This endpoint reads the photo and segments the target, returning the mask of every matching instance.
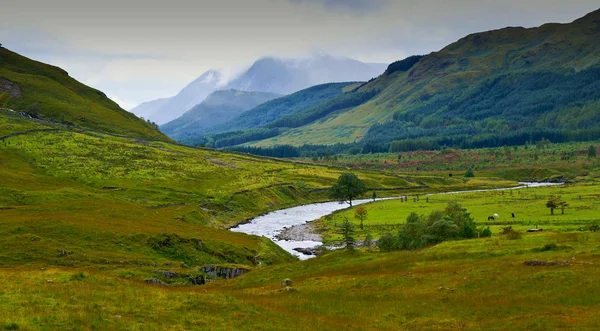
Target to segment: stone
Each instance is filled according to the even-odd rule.
[[[291,279],[287,278],[285,279],[281,282],[282,287],[291,287],[292,285],[293,284]]]

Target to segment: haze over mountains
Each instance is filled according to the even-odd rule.
[[[188,85],[177,95],[171,98],[153,100],[141,104],[130,110],[135,114],[162,125],[179,117],[196,105],[200,103],[211,93],[219,89],[233,89],[242,91],[265,92],[280,94],[289,94],[316,85],[332,82],[363,81],[379,76],[385,69],[388,64],[364,63],[353,59],[342,57],[337,57],[321,53],[317,53],[307,58],[293,59],[284,59],[273,57],[265,57],[258,60],[247,70],[229,82],[224,81],[223,75],[218,70],[211,70],[205,73]]]
[[[143,103],[132,109],[130,111],[139,116],[157,123],[162,124],[170,121],[180,116],[188,110],[200,103],[211,93],[224,84],[223,77],[219,71],[213,70],[209,70],[200,76],[185,87],[175,96],[170,98],[163,98]]]
[[[596,126],[600,123],[600,10],[568,24],[546,24],[537,28],[507,28],[469,35],[437,52],[422,56],[416,56],[391,64],[383,75],[370,82],[321,99],[317,104],[306,103],[295,94],[282,98],[277,102],[292,105],[302,104],[293,114],[283,113],[253,127],[235,126],[244,130],[227,132],[224,124],[212,135],[185,142],[193,144],[202,143],[219,148],[237,145],[263,147],[282,145],[301,146],[307,144],[325,145],[344,144],[342,148],[363,151],[395,151],[438,148],[443,146],[462,147],[482,147],[524,143],[545,138],[555,141],[584,140],[600,136]],[[303,98],[311,98],[311,93],[306,89]],[[305,152],[315,149],[309,146]]]

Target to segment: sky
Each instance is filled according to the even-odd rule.
[[[209,69],[220,69],[232,77],[262,56],[305,57],[316,51],[353,58],[366,62],[390,63],[415,54],[425,54],[436,51],[468,34],[510,26],[535,27],[547,22],[568,23],[600,7],[596,0],[296,0],[20,0],[3,0],[0,12],[0,42],[7,48],[34,59],[61,67],[78,80],[103,91],[127,110],[142,102],[174,95],[191,81]]]

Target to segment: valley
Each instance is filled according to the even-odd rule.
[[[385,25],[411,18],[392,3],[268,2],[268,6],[237,4],[215,23],[200,16],[224,14],[209,6],[183,12],[173,3],[148,25],[127,20],[129,28],[109,35],[116,40],[123,34],[155,33],[161,48],[147,55],[135,40],[83,51],[88,44],[103,43],[89,32],[71,45],[44,33],[44,43],[22,31],[8,41],[22,51],[69,65],[74,77],[60,67],[32,60],[0,44],[0,309],[0,329],[7,330],[515,330],[595,330],[600,328],[600,121],[600,9],[561,24],[530,21],[528,27],[510,27],[469,34],[434,51],[406,57],[398,48],[403,34],[415,34],[414,45],[437,45],[414,29],[380,30]],[[148,97],[129,112],[107,96]],[[329,55],[317,47],[320,42],[334,45],[365,60]],[[171,98],[155,93],[189,80],[197,77]],[[272,43],[290,48],[278,55],[256,56]],[[429,32],[438,43],[449,41],[442,24]],[[274,23],[262,16],[263,30],[254,29],[260,13],[283,15]],[[296,53],[307,42],[314,43],[309,56],[283,56]],[[392,48],[397,60],[385,65],[376,61]],[[303,21],[284,17],[286,10],[296,15],[312,14]],[[106,93],[86,85],[103,86],[109,82],[112,90]],[[112,15],[104,15],[101,26],[111,25]],[[368,43],[354,43],[375,30]],[[209,69],[237,59],[223,70]],[[311,26],[327,26],[317,36]],[[367,25],[363,19],[372,15],[378,19]],[[281,30],[281,36],[270,32],[269,25]],[[324,38],[341,32],[346,38]],[[249,66],[239,59],[253,59]]]

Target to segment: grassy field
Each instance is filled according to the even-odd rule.
[[[4,239],[0,244],[0,260],[5,267],[29,266],[33,269],[52,266],[92,267],[105,273],[142,280],[156,277],[155,270],[175,270],[188,276],[198,275],[197,268],[207,264],[234,265],[248,268],[291,260],[291,256],[267,239],[231,232],[224,229],[267,211],[328,199],[326,191],[345,169],[317,166],[203,149],[195,149],[165,142],[128,138],[91,131],[71,130],[47,122],[30,120],[11,112],[0,111],[3,135],[0,144],[0,234]],[[357,173],[371,189],[380,190],[380,195],[397,194],[401,191],[422,192],[473,187],[510,186],[516,183],[499,180],[450,180],[434,177],[407,177],[381,172],[365,171]]]
[[[63,127],[27,119],[3,110],[0,114],[2,137],[0,141],[0,237],[0,328],[25,330],[42,329],[218,329],[312,329],[436,329],[467,328],[596,329],[598,325],[598,260],[599,234],[579,230],[580,226],[591,223],[598,210],[595,172],[590,170],[573,185],[501,193],[437,195],[424,202],[424,194],[445,191],[514,186],[517,182],[488,176],[468,178],[431,172],[425,175],[376,170],[354,171],[377,195],[420,194],[420,202],[385,201],[369,205],[369,226],[392,221],[398,227],[411,207],[420,213],[443,207],[447,200],[457,198],[481,223],[492,208],[505,222],[509,208],[521,218],[550,213],[542,204],[548,194],[560,194],[570,205],[564,214],[539,225],[548,230],[511,241],[496,233],[492,238],[448,242],[422,250],[387,253],[362,251],[333,253],[301,263],[266,238],[227,231],[227,227],[269,210],[329,199],[324,192],[347,168],[322,166],[186,147],[166,142],[144,140]],[[207,276],[199,267],[209,264],[252,271],[234,280],[215,280],[203,286],[190,285],[193,278]],[[568,261],[570,265],[530,267],[522,263],[529,260]],[[280,284],[285,277],[293,280],[293,289],[282,288]],[[512,226],[521,231],[530,224],[518,223]]]
[[[600,197],[597,192],[600,188],[600,183],[594,179],[588,179],[588,181],[557,186],[536,188],[527,188],[510,190],[451,194],[438,194],[429,196],[421,195],[416,202],[416,196],[409,196],[406,202],[399,200],[388,200],[375,202],[363,206],[368,211],[368,218],[363,222],[364,230],[359,228],[360,221],[354,218],[356,207],[338,212],[331,216],[323,217],[314,224],[316,231],[324,235],[327,241],[341,239],[336,224],[341,224],[345,217],[357,225],[357,230],[360,237],[364,237],[366,233],[370,233],[377,238],[383,234],[389,232],[395,233],[405,222],[407,217],[412,213],[427,215],[434,211],[442,211],[449,202],[457,202],[467,209],[478,225],[485,226],[490,226],[493,233],[499,233],[502,227],[510,226],[519,231],[524,231],[538,226],[546,230],[569,231],[576,231],[594,224],[600,224]],[[558,196],[568,203],[563,215],[560,208],[554,210],[554,216],[545,204],[551,196]],[[497,213],[500,217],[492,221],[487,218]],[[514,212],[515,218],[511,217]]]
[[[0,310],[0,325],[7,329],[125,329],[132,330],[159,329],[182,330],[186,329],[303,330],[434,329],[439,330],[462,329],[522,329],[545,330],[552,329],[591,330],[600,328],[598,285],[600,236],[596,233],[547,233],[523,234],[520,240],[493,238],[448,242],[423,250],[386,253],[360,251],[335,253],[307,261],[280,264],[259,269],[232,280],[216,281],[201,287],[161,287],[81,268],[51,268],[42,270],[20,267],[0,270],[3,304]],[[292,289],[283,288],[280,284],[285,277],[293,280]],[[543,261],[548,265],[528,266],[523,263],[534,260]],[[543,250],[549,244],[556,244],[553,249]],[[553,267],[547,263],[566,261]]]

